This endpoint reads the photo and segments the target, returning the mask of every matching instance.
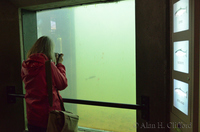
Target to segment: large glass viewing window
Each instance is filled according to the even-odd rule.
[[[135,0],[128,0],[124,1],[113,3],[86,5],[81,6],[40,11],[37,12],[37,22],[38,38],[43,35],[48,36],[55,42],[55,52],[62,53],[64,54],[64,59],[63,63],[66,67],[66,73],[69,85],[65,90],[61,91],[62,98],[67,98],[97,101],[131,104],[136,104],[136,83],[135,34]],[[119,132],[136,132],[136,111],[117,108],[109,108],[96,106],[69,104],[65,102],[65,108],[76,113],[80,116],[79,126],[83,127]]]

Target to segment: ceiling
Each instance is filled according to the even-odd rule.
[[[16,6],[23,9],[32,10],[34,11],[39,10],[43,10],[47,9],[63,7],[76,6],[86,4],[99,3],[112,2],[121,1],[119,0],[8,0]]]

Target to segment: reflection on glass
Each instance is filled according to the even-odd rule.
[[[185,41],[180,41],[174,42],[174,46],[173,44],[174,48],[174,70],[185,73],[189,73],[189,41],[187,40]]]
[[[174,99],[173,103],[176,108],[185,114],[188,115],[188,85],[189,87],[188,83],[187,83],[174,79]]]
[[[183,8],[179,8],[175,13],[176,18],[177,17],[181,16],[186,13],[187,13],[187,7]]]
[[[187,98],[187,92],[185,92],[180,88],[175,88],[175,92],[179,95],[184,97]]]
[[[55,44],[55,52],[62,53],[64,54],[64,60],[63,64],[66,66],[67,72],[67,77],[69,81],[69,85],[67,89],[61,92],[62,97],[66,98],[70,98],[88,100],[110,102],[132,104],[136,104],[136,86],[135,55],[135,0],[129,0],[116,3],[102,4],[75,7],[71,8],[65,8],[54,10],[37,12],[38,36],[47,35],[51,37]],[[79,126],[104,130],[120,132],[135,132],[137,128],[133,126],[136,121],[136,114],[134,110],[120,113],[121,109],[117,109],[113,110],[113,108],[106,109],[99,107],[92,108],[86,105],[79,105],[65,104],[66,109],[70,110],[78,114],[80,118]],[[126,119],[131,116],[131,121]]]
[[[184,31],[189,29],[189,0],[180,0],[174,4],[173,8],[174,12],[173,10],[174,13],[173,15],[174,17],[174,33]]]

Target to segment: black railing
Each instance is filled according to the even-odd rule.
[[[68,103],[80,104],[87,105],[101,106],[106,107],[112,107],[117,108],[130,109],[141,110],[141,114],[142,118],[143,119],[147,121],[149,120],[149,97],[145,96],[142,96],[141,99],[141,105],[135,104],[137,105],[130,104],[114,103],[107,102],[93,101],[85,100],[73,99],[63,98],[63,102]],[[10,103],[16,103],[16,97],[19,98],[24,98],[25,95],[23,94],[16,94],[15,92],[15,88],[14,86],[11,86],[7,87],[7,102]]]

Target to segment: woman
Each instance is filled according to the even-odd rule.
[[[47,127],[48,119],[49,112],[53,110],[61,110],[60,103],[56,90],[61,90],[65,89],[68,85],[66,76],[66,72],[65,67],[62,63],[63,59],[63,54],[58,58],[56,58],[57,60],[57,65],[54,64],[54,62],[51,62],[52,81],[53,103],[52,107],[50,107],[48,100],[47,85],[46,80],[45,65],[45,61],[50,60],[55,61],[55,57],[53,50],[54,50],[54,46],[52,42],[49,37],[45,36],[43,36],[38,39],[33,46],[29,51],[27,55],[27,60],[25,60],[22,64],[21,74],[25,87],[26,92],[25,97],[27,113],[28,126],[29,132],[45,132]],[[62,99],[59,93],[58,91],[58,93],[61,99]]]

